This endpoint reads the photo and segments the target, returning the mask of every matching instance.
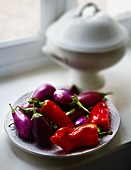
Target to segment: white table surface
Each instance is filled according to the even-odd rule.
[[[88,155],[84,158],[76,158],[81,160],[71,159],[62,159],[58,160],[56,159],[51,159],[35,156],[20,149],[13,144],[9,139],[5,131],[4,127],[4,123],[5,117],[10,108],[9,107],[9,103],[14,103],[19,97],[28,92],[33,90],[40,85],[44,83],[50,83],[57,87],[62,87],[67,84],[66,79],[67,73],[68,71],[56,65],[47,66],[47,68],[36,70],[32,72],[15,76],[9,76],[11,77],[0,80],[0,124],[0,170],[24,170],[22,169],[29,170],[43,170],[48,169],[53,170],[57,169],[57,170],[61,169],[62,170],[71,168],[75,165],[80,164],[87,164],[91,161],[110,153],[111,152],[118,150],[129,144],[131,140],[131,59],[130,54],[127,55],[117,64],[101,72],[105,78],[105,86],[98,90],[104,92],[111,91],[115,94],[108,96],[108,97],[116,107],[120,113],[121,121],[120,127],[117,134],[109,144],[102,149],[93,154]]]

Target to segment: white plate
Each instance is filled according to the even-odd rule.
[[[90,148],[86,147],[81,148],[74,151],[70,153],[66,153],[59,147],[55,145],[53,145],[49,148],[42,148],[38,146],[35,142],[29,142],[25,141],[19,137],[15,129],[13,124],[13,120],[12,116],[11,111],[9,111],[6,117],[4,125],[6,131],[8,135],[14,144],[15,144],[20,148],[24,150],[29,153],[41,156],[50,157],[55,157],[60,158],[67,157],[78,156],[90,153],[102,148],[103,147],[115,136],[119,128],[120,122],[120,117],[119,113],[113,104],[107,99],[106,101],[110,111],[110,120],[111,124],[110,129],[113,133],[112,135],[107,135],[101,138],[98,146]],[[26,102],[30,98],[32,93],[31,92],[24,95],[17,100],[13,106],[14,108],[16,105],[20,105]]]

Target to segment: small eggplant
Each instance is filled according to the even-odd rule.
[[[112,94],[111,92],[103,93],[99,92],[95,92],[91,91],[89,92],[84,92],[78,95],[77,94],[78,99],[84,107],[89,108],[94,106],[100,101],[107,95]]]
[[[79,117],[75,122],[75,125],[76,127],[84,124],[88,124],[90,121],[88,117],[86,116],[81,116],[83,117]]]
[[[42,147],[47,147],[51,145],[50,137],[54,134],[54,132],[50,125],[46,120],[44,116],[38,113],[36,113],[33,115],[32,122],[32,129],[34,138],[37,144]]]
[[[31,120],[28,116],[18,109],[17,108],[13,109],[14,108],[10,105],[12,104],[9,104],[11,108],[12,112],[12,116],[14,121],[14,125],[16,130],[20,136],[24,139],[29,140],[33,139],[32,126]]]
[[[85,114],[85,112],[82,108],[76,107],[74,109],[73,107],[70,111],[66,112],[66,115],[70,118],[72,122],[75,122],[77,119]]]
[[[19,110],[23,112],[25,114],[31,119],[34,113],[33,109],[34,111],[33,106],[33,105],[34,104],[26,103],[20,106],[18,106]],[[36,108],[38,107],[35,108],[38,113],[40,109],[41,108]]]
[[[72,102],[72,97],[73,95],[69,90],[65,89],[59,89],[55,91],[53,95],[54,98],[56,102],[57,102],[62,105],[70,105]]]
[[[80,91],[76,85],[72,85],[69,90],[74,94],[76,94],[76,95],[80,94]]]
[[[25,108],[33,108],[33,104],[31,104],[28,102],[27,102],[23,104],[22,103],[21,108],[27,109]]]
[[[32,96],[32,98],[36,98],[40,101],[42,102],[43,101],[47,99],[52,100],[53,98],[53,94],[56,89],[54,88],[56,87],[52,87],[54,86],[47,84],[43,84],[45,85],[42,85],[35,90]]]
[[[70,106],[73,105],[78,106],[84,110],[89,113],[88,109],[87,109],[84,107],[83,106],[78,99],[76,95],[77,94],[73,94],[68,90],[60,89],[62,90],[56,90],[53,95],[54,98],[57,103],[58,101],[58,104]]]

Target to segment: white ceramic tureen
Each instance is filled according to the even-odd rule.
[[[48,54],[58,63],[69,68],[69,72],[70,72],[68,80],[69,80],[71,84],[75,83],[82,89],[95,89],[101,87],[104,83],[104,79],[98,73],[98,72],[115,64],[121,60],[124,55],[128,38],[127,32],[123,26],[115,20],[102,11],[98,9],[98,7],[93,3],[88,3],[81,9],[74,9],[66,13],[49,27],[46,33],[46,39],[47,37],[46,45],[42,49],[44,53]]]

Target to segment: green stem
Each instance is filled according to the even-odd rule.
[[[77,105],[88,113],[90,113],[88,109],[84,107],[78,99],[76,95],[74,94],[72,97],[73,101],[72,104],[77,104]]]
[[[112,135],[114,133],[111,131],[108,131],[104,132],[99,132],[99,135],[103,135],[107,134]]]
[[[26,109],[19,106],[16,106],[19,108],[27,114],[30,113],[28,112],[34,109],[32,108],[26,108]]]
[[[11,123],[10,122],[9,127],[10,127],[15,124],[13,123],[15,122]]]
[[[16,108],[14,109],[10,103],[9,105],[12,111],[12,113],[15,112]]]
[[[112,135],[113,132],[109,130],[110,131],[102,131],[102,129],[99,125],[98,127],[98,134],[101,135],[106,135],[107,134]]]
[[[37,107],[41,108],[43,106],[44,102],[40,102],[37,98],[32,98],[27,101],[31,104],[33,104]]]
[[[33,116],[32,117],[36,114],[37,114],[35,107],[35,104],[33,102]]]
[[[68,116],[73,114],[76,109],[74,108],[73,107],[70,111],[66,112],[67,117]]]
[[[36,117],[41,117],[43,115],[39,113],[34,113],[31,119],[31,120]]]
[[[42,114],[36,112],[35,105],[33,102],[33,115],[31,119],[32,121],[33,118],[42,116]]]
[[[105,93],[100,93],[100,94],[102,97],[103,98],[107,95],[113,94],[113,92],[109,92]]]

